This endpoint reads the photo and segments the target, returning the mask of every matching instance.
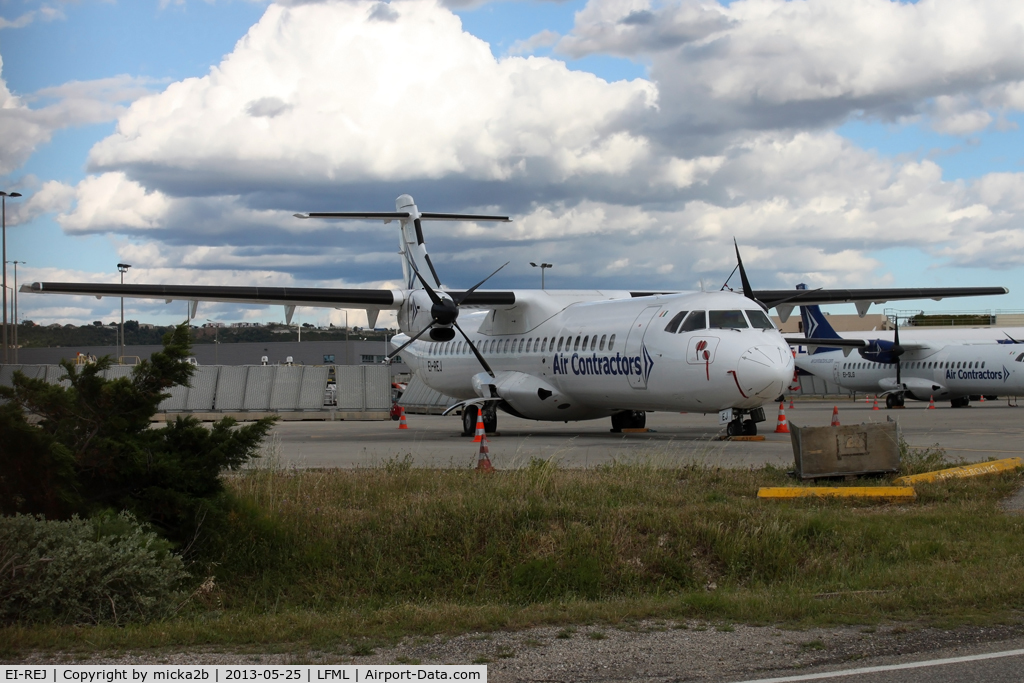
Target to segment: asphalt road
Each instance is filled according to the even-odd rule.
[[[667,463],[699,461],[726,466],[758,466],[769,463],[790,468],[794,462],[789,434],[773,434],[777,418],[775,403],[765,407],[770,419],[760,425],[765,442],[729,442],[715,440],[720,431],[716,415],[663,413],[648,413],[648,433],[610,434],[610,420],[562,423],[526,421],[499,412],[498,434],[489,440],[490,458],[497,468],[514,468],[528,463],[531,458],[555,458],[563,467],[589,467],[617,460],[638,458]],[[282,422],[275,426],[269,445],[283,465],[298,467],[365,467],[378,465],[390,459],[410,456],[417,467],[465,467],[476,462],[478,450],[470,438],[461,437],[461,417],[408,415],[408,430],[399,430],[397,422]],[[926,404],[911,403],[903,410],[872,410],[870,403],[798,401],[793,410],[786,411],[790,423],[802,426],[828,426],[834,406],[838,406],[841,423],[885,422],[889,416],[898,421],[907,442],[916,448],[941,447],[952,458],[975,462],[1024,455],[1024,408],[1009,408],[1005,401],[978,403],[963,409],[952,409],[946,404],[929,411]]]

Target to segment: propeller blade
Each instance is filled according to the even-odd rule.
[[[481,281],[468,290],[456,301],[456,305],[461,305],[462,301],[492,277],[511,262],[507,262],[501,266]]]
[[[386,356],[385,363],[390,363],[393,358],[400,354],[400,352],[406,348],[434,326],[433,321],[430,324],[395,350],[395,351]]]
[[[420,281],[428,295],[434,305],[440,305],[443,301],[428,283],[415,266],[413,266],[415,275]]]
[[[1017,340],[1015,339],[1010,335],[1006,332],[1004,330],[1004,334],[1011,342],[1016,344],[1023,343],[1021,340]]]
[[[904,350],[899,343],[899,328],[898,317],[896,317],[895,322],[894,343],[892,348],[892,352],[896,359],[896,380],[898,385],[902,386],[901,377],[901,363],[900,358],[903,354]]]
[[[754,296],[752,288],[748,279],[741,259],[737,241],[734,237],[734,244],[737,260],[737,265],[740,273],[743,292],[744,296],[752,300],[756,300]]]
[[[493,379],[495,374],[477,348],[468,336],[456,322],[452,324],[462,335],[466,340],[470,348],[482,366]]]

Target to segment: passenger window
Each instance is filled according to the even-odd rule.
[[[527,341],[526,348],[526,352],[530,354],[531,350],[533,343],[533,338],[531,338]]]
[[[505,339],[504,344],[502,352],[507,354],[509,351],[511,343],[511,339]]]
[[[582,350],[586,351],[589,340],[589,335],[584,337],[582,345]]]
[[[597,335],[594,335],[591,340],[590,349],[592,352],[596,349],[598,338],[597,340]]]
[[[687,314],[687,311],[680,311],[671,319],[665,328],[665,331],[671,333],[676,333],[680,324]]]
[[[750,323],[751,327],[759,329],[773,329],[774,327],[769,317],[761,310],[746,310],[745,312]]]
[[[575,344],[574,342],[573,350],[579,350],[579,348],[581,339],[580,335],[575,338]]]
[[[526,342],[525,338],[519,340],[518,351],[520,353],[522,353],[524,349],[524,346]]]
[[[741,311],[709,311],[709,327],[712,329],[727,328],[747,328],[748,324]]]
[[[610,351],[614,349],[614,344],[616,336],[615,334],[612,334],[609,339],[608,346],[608,350]]]
[[[541,348],[541,352],[543,353],[547,351],[548,338],[543,338]]]
[[[605,347],[607,335],[602,335],[600,341],[599,350],[602,351],[606,348]]]
[[[557,349],[559,352],[562,351],[563,347],[563,342],[564,338],[563,337],[559,337],[558,341],[558,345]]]
[[[693,311],[687,317],[681,326],[679,332],[682,333],[705,329],[706,327],[706,318],[705,311]]]

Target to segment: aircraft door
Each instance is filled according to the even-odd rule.
[[[632,325],[627,336],[624,353],[626,360],[628,381],[634,389],[643,390],[647,389],[648,380],[654,363],[643,342],[649,324],[661,307],[661,305],[646,307],[638,316]]]

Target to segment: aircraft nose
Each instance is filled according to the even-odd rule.
[[[793,361],[790,351],[774,345],[759,345],[750,348],[740,356],[737,365],[736,380],[743,393],[748,397],[755,397],[767,400],[773,400],[782,394],[787,381],[791,379],[793,371]]]

